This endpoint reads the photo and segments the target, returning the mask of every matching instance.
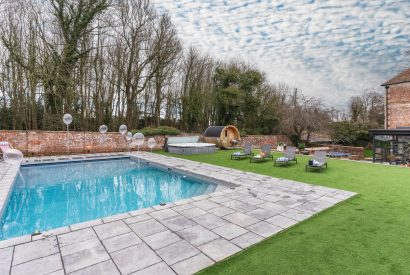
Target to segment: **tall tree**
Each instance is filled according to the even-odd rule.
[[[172,77],[176,68],[182,49],[181,43],[177,37],[177,33],[169,15],[164,13],[160,18],[159,23],[154,35],[154,54],[155,56],[152,61],[152,66],[155,89],[155,126],[160,126],[161,108],[163,97],[163,92],[162,90],[166,82],[172,81]]]

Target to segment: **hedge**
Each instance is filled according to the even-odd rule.
[[[134,134],[138,132],[139,132],[145,135],[143,136],[147,136],[166,135],[173,136],[181,134],[180,130],[177,129],[173,127],[165,126],[160,126],[160,127],[153,128],[155,127],[147,127],[142,129],[136,130],[135,129],[131,131]]]

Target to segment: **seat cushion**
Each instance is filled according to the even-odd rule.
[[[280,157],[275,161],[282,162],[288,162],[289,160],[289,158],[285,157]]]
[[[313,160],[312,165],[313,166],[321,166],[324,164],[318,161],[314,160]]]

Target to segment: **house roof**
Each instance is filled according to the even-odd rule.
[[[402,83],[409,82],[410,82],[410,68],[408,68],[397,75],[391,79],[387,81],[382,84],[381,85],[381,86],[385,86]]]
[[[369,130],[369,134],[373,136],[378,135],[386,135],[405,136],[410,136],[410,128],[406,127],[399,127],[401,128],[391,129],[371,129]]]

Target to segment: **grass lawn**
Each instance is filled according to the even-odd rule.
[[[304,172],[304,166],[309,157],[298,156],[299,164],[286,168],[274,167],[271,161],[250,164],[248,160],[229,160],[230,151],[219,151],[215,154],[186,156],[177,156],[182,158],[288,179],[357,192],[359,195],[300,224],[211,267],[204,270],[200,274],[410,274],[410,168],[405,168],[329,159],[329,168],[323,172]]]
[[[373,157],[373,150],[371,149],[365,149],[364,154],[364,155],[366,158],[370,158]]]

